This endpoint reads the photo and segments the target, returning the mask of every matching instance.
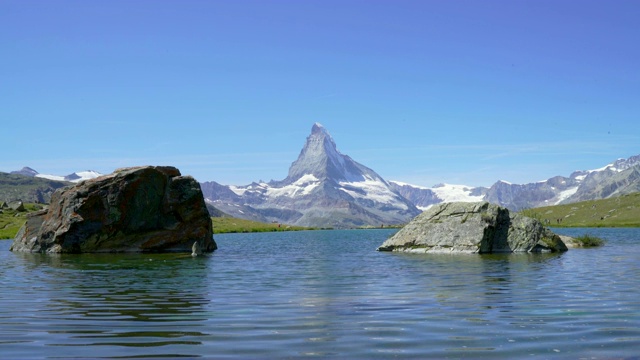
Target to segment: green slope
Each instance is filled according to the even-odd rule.
[[[558,227],[640,227],[640,192],[607,199],[583,201],[576,203],[535,208],[521,211],[524,215],[536,218],[544,222],[547,220],[549,226]]]
[[[0,239],[13,239],[22,225],[25,223],[27,214],[41,209],[44,207],[40,204],[24,204],[25,211],[16,211],[8,208],[0,209]]]

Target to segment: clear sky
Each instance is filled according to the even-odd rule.
[[[487,187],[499,179],[524,184],[599,166],[640,153],[640,1],[537,0],[533,1],[324,0],[320,1],[215,0],[48,1],[0,0],[0,171],[7,172],[29,166],[42,173],[61,175],[89,169],[107,174],[119,167],[149,164],[172,165],[200,180],[243,186],[253,181],[285,178],[290,164],[296,159],[315,121],[323,124],[332,135],[340,151],[379,173],[383,178],[428,186],[443,182]]]

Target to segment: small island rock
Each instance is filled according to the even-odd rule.
[[[543,226],[538,220],[526,217],[519,214],[510,214],[508,209],[487,202],[471,203],[456,202],[458,203],[444,203],[433,206],[419,215],[392,237],[383,243],[377,250],[382,251],[391,251],[421,253],[498,253],[521,252],[551,252],[566,251],[567,248],[558,235]]]
[[[575,238],[570,236],[560,235],[561,240],[562,240],[569,249],[574,248],[580,248],[585,247],[584,244],[579,241]]]
[[[31,214],[17,235],[11,247],[12,251],[47,253],[135,252],[192,252],[192,243],[197,242],[203,252],[213,252],[217,247],[212,234],[212,223],[208,213],[199,183],[190,176],[181,176],[180,171],[173,167],[144,166],[119,169],[112,174],[85,181],[75,185],[57,190],[53,195],[48,209]]]

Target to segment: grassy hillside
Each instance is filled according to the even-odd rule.
[[[13,239],[22,225],[25,223],[27,214],[31,212],[39,210],[43,208],[43,206],[39,204],[24,204],[25,211],[16,211],[8,208],[2,209],[2,213],[0,213],[0,239]]]
[[[640,227],[640,192],[630,194],[608,199],[585,201],[571,204],[542,207],[524,210],[521,213],[527,216],[536,218],[544,222],[548,219],[548,225],[555,227]]]

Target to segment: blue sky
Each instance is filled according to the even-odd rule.
[[[488,186],[500,179],[516,183],[534,182],[578,170],[598,168],[614,160],[640,154],[640,1],[348,1],[143,1],[59,1],[0,0],[0,112],[3,155],[0,161],[0,171],[7,172],[29,166],[40,172],[59,175],[90,169],[108,173],[119,167],[149,164],[172,165],[199,180],[241,185],[260,180],[283,179],[316,121],[323,124],[335,139],[339,150],[387,178],[427,186],[442,182]]]

